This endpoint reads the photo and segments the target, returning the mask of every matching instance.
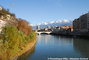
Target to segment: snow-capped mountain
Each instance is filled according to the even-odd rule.
[[[53,27],[57,26],[61,26],[65,25],[72,26],[72,21],[68,20],[60,20],[56,21],[44,22],[41,23],[36,25],[36,26],[33,26],[33,30],[36,29],[37,26],[41,26],[39,27],[41,28],[45,28],[49,26],[52,27],[53,25]]]

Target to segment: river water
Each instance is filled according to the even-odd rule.
[[[37,38],[37,42],[35,47],[29,52],[28,52],[22,56],[21,57],[20,56],[18,60],[48,60],[48,58],[85,58],[83,57],[89,58],[89,40],[88,39],[76,38],[63,36],[49,35],[44,34],[42,35],[38,35]]]

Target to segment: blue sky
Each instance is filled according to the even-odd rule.
[[[87,13],[89,10],[89,0],[0,0],[0,5],[7,9],[7,8],[11,11],[9,12],[15,13],[17,18],[22,18],[26,20],[32,24],[38,24],[42,22],[47,22],[51,21],[64,20],[64,19],[73,20],[76,18],[77,18],[84,13]],[[10,4],[14,4],[15,5],[10,5]]]

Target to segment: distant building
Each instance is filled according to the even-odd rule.
[[[58,33],[60,31],[60,27],[59,26],[55,26],[55,28],[53,30],[54,33]]]
[[[81,32],[88,32],[89,30],[89,13],[85,13],[87,14],[84,14],[77,19],[76,18],[73,22],[73,27],[74,31]]]
[[[51,29],[52,30],[55,28],[52,26]]]
[[[37,30],[40,30],[40,26],[37,26]]]
[[[0,10],[2,10],[2,7],[0,5]]]
[[[70,26],[71,32],[73,32],[73,26]]]
[[[53,31],[53,33],[61,34],[64,33],[68,33],[73,32],[73,26],[58,26],[60,27],[56,27]]]
[[[10,20],[10,16],[11,17],[8,13],[6,16],[7,21],[8,20]]]
[[[0,19],[0,34],[2,30],[2,26],[3,28],[6,24],[6,21]]]
[[[45,31],[48,31],[48,28],[44,28]]]
[[[60,31],[64,32],[62,31],[67,32],[72,32],[73,31],[73,27],[71,26],[62,26],[60,27]]]
[[[80,30],[80,24],[79,17],[77,20],[76,18],[73,22],[73,28],[75,32],[76,30],[76,32]]]
[[[59,28],[59,26],[55,26],[55,29]]]
[[[49,29],[52,27],[48,26],[48,30]]]

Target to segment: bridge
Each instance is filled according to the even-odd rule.
[[[43,34],[50,34],[52,32],[50,31],[51,32],[42,31],[40,32],[36,32],[38,35]]]

